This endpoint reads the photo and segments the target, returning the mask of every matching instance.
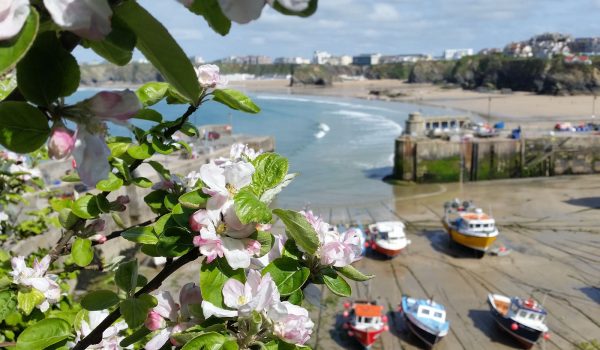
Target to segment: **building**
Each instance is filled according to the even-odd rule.
[[[278,64],[310,64],[311,60],[309,59],[296,56],[297,57],[279,57],[274,60],[273,63]]]
[[[573,38],[569,35],[558,33],[545,33],[533,37],[525,41],[509,43],[505,48],[504,53],[509,56],[521,58],[526,57],[533,57],[547,59],[557,55],[567,55],[571,52],[570,48]]]
[[[247,65],[272,64],[273,62],[272,58],[265,56],[256,56],[251,55],[245,56],[240,57],[236,56],[230,56],[219,60],[216,62]]]
[[[504,48],[503,53],[509,57],[522,58],[528,58],[533,56],[533,51],[531,46],[525,43],[519,42],[514,42],[509,44]]]
[[[591,65],[592,63],[591,58],[590,60],[589,56],[583,55],[569,55],[564,58],[564,62],[567,64],[582,64]]]
[[[380,64],[391,63],[414,62],[423,61],[427,61],[432,59],[431,55],[423,54],[403,54],[399,55],[390,55],[381,57],[379,62]]]
[[[600,55],[600,37],[591,37],[589,38],[576,38],[571,42],[567,43],[572,53],[576,53],[590,55]]]
[[[322,64],[326,64],[331,57],[332,55],[329,53],[325,51],[315,51],[313,55],[313,58],[312,63],[321,65]]]
[[[205,63],[205,60],[200,56],[191,56],[190,59],[194,65],[200,65]]]
[[[474,53],[473,49],[469,48],[470,49],[448,49],[444,50],[443,56],[442,56],[444,60],[458,60],[466,56],[472,56]]]
[[[365,66],[376,65],[380,63],[381,56],[382,55],[378,53],[374,54],[370,53],[372,54],[361,54],[353,57],[353,59],[352,64],[360,66]]]
[[[353,59],[352,56],[347,55],[344,55],[340,56],[332,56],[327,60],[327,64],[331,65],[340,66],[344,66],[349,65],[353,63]]]

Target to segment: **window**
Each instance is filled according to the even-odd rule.
[[[476,224],[475,227],[477,228],[481,228],[482,225],[480,224]]]
[[[435,318],[442,318],[443,314],[442,316],[442,313],[438,312],[435,312],[434,315]]]
[[[429,315],[430,313],[431,312],[427,309],[423,309],[422,308],[421,313],[425,315]]]
[[[373,319],[372,317],[365,317],[365,321],[363,322],[367,323],[371,323]]]
[[[536,318],[536,314],[532,313],[529,313],[529,319],[535,320]]]
[[[523,310],[521,310],[518,315],[523,318],[526,318],[527,314],[528,313]]]
[[[474,224],[469,224],[469,226],[472,230],[475,226]]]

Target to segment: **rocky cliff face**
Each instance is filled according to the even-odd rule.
[[[457,84],[466,89],[474,89],[482,87],[496,89],[510,89],[516,91],[528,91],[543,94],[552,94],[556,95],[590,93],[600,92],[600,61],[591,65],[581,64],[565,64],[561,57],[552,60],[530,59],[513,59],[498,55],[496,56],[475,56],[467,57],[455,62],[439,61],[420,62],[415,65],[409,77],[409,82],[416,83],[421,83],[425,82],[436,83],[444,82]]]

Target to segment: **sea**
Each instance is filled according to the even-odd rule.
[[[301,209],[306,207],[347,206],[357,206],[394,197],[392,186],[382,181],[383,177],[392,173],[394,153],[394,141],[402,132],[409,113],[417,111],[424,115],[465,114],[447,109],[430,107],[406,103],[368,100],[354,98],[311,96],[292,94],[255,93],[247,93],[261,109],[260,114],[248,114],[230,109],[218,103],[210,101],[201,106],[189,120],[197,125],[210,124],[232,124],[233,133],[260,136],[269,135],[275,138],[276,152],[288,158],[290,163],[290,171],[300,174],[279,196],[277,205],[288,208]],[[152,107],[161,113],[165,119],[172,120],[180,116],[187,108],[182,105],[170,105],[162,102]],[[92,96],[97,91],[81,90],[69,98],[67,102],[74,102]],[[111,125],[110,130],[113,135],[126,135],[130,133],[127,128]],[[134,124],[143,127],[150,127],[150,122],[135,120]]]

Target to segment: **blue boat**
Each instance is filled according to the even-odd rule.
[[[401,311],[404,316],[405,321],[410,331],[431,348],[443,338],[449,332],[449,321],[446,321],[446,312],[444,306],[437,303],[430,299],[417,299],[406,296],[402,297]]]

